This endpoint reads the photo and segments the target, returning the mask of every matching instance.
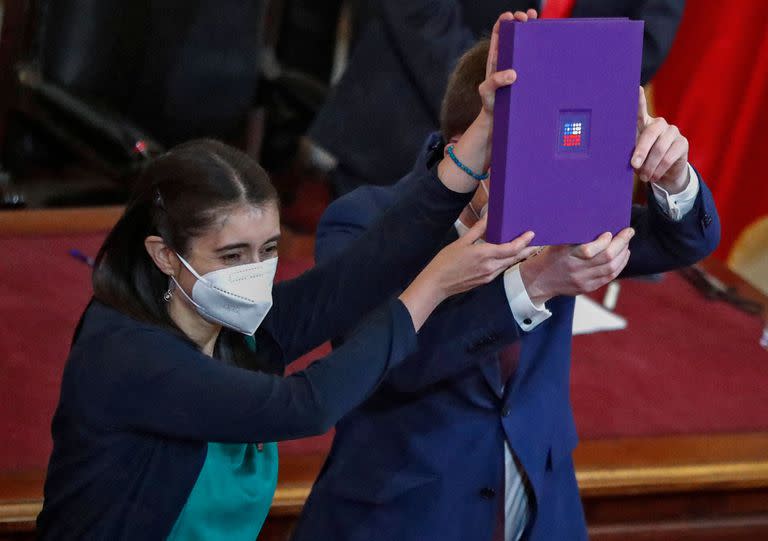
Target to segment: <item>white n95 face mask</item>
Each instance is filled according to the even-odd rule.
[[[190,298],[174,277],[171,277],[178,288],[196,309],[203,318],[247,335],[253,335],[272,307],[272,288],[278,261],[277,257],[256,263],[240,265],[216,270],[201,276],[182,257],[178,256],[182,263],[197,279]]]

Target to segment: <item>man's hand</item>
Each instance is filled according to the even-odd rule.
[[[537,255],[523,262],[520,266],[521,277],[531,301],[538,306],[555,296],[562,295],[573,296],[595,290],[615,279],[627,264],[630,254],[628,245],[635,232],[632,228],[626,228],[613,237],[610,233],[606,232],[593,242],[575,246],[564,245],[558,246],[548,246]]]
[[[671,194],[681,193],[689,183],[688,162],[689,143],[676,126],[668,124],[664,118],[658,117],[651,117],[648,113],[647,103],[644,91],[640,86],[637,122],[637,128],[638,132],[636,146],[631,160],[631,164],[643,182],[654,182]]]

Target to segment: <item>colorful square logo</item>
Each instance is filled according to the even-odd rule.
[[[587,110],[560,110],[557,138],[557,153],[562,154],[587,153],[589,144],[589,128],[591,113]]]
[[[581,146],[582,140],[582,122],[567,122],[563,124],[562,145],[565,147],[576,147]]]

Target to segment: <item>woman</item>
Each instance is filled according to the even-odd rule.
[[[368,234],[337,259],[272,288],[277,259],[279,216],[276,193],[264,171],[245,155],[220,143],[205,140],[184,144],[148,165],[125,211],[99,251],[93,277],[94,299],[81,318],[64,372],[60,399],[52,426],[54,445],[46,480],[44,505],[37,524],[42,539],[255,539],[266,516],[276,484],[277,441],[322,433],[366,398],[387,371],[415,350],[416,334],[432,310],[448,296],[486,282],[529,254],[530,232],[505,245],[474,244],[485,228],[482,222],[424,266],[478,186],[475,171],[486,171],[494,91],[515,78],[509,71],[490,75],[482,88],[485,109],[454,148],[455,160],[441,162],[422,177]],[[350,336],[345,345],[304,371],[282,378],[285,365],[334,335]],[[397,299],[387,300],[387,292],[414,275],[412,283]],[[358,296],[357,291],[379,291],[381,295]],[[362,317],[381,305],[350,334]]]

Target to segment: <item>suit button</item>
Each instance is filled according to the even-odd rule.
[[[496,490],[490,487],[483,487],[480,491],[480,495],[483,499],[490,500],[494,498],[496,494]]]
[[[501,412],[503,417],[508,417],[511,413],[511,407],[507,406]]]
[[[706,228],[710,226],[713,220],[712,216],[708,214],[705,214],[702,219],[701,222],[703,227]]]

